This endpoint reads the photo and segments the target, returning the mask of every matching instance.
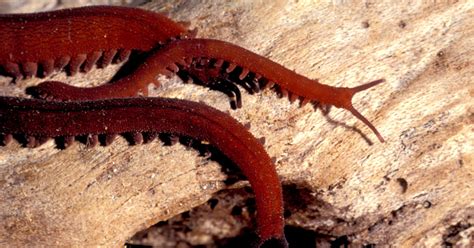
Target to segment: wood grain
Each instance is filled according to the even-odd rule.
[[[265,137],[267,153],[276,158],[279,174],[287,191],[293,187],[305,202],[304,209],[289,198],[286,204],[291,214],[286,223],[335,237],[346,236],[352,244],[371,244],[408,247],[440,246],[449,242],[468,248],[473,236],[474,191],[472,184],[474,177],[474,105],[473,64],[474,22],[474,3],[426,4],[365,3],[357,4],[273,1],[264,3],[243,1],[225,2],[204,1],[200,3],[156,1],[144,7],[169,12],[173,19],[191,21],[192,26],[199,28],[199,37],[211,37],[235,43],[274,60],[297,72],[332,85],[354,86],[372,79],[385,78],[387,83],[358,95],[354,101],[363,114],[375,124],[387,141],[384,145],[377,142],[371,132],[348,113],[333,108],[327,117],[308,106],[301,108],[268,92],[255,95],[243,94],[243,109],[235,111],[229,109],[227,98],[222,94],[171,80],[155,91],[156,95],[201,101],[231,114],[242,123],[251,122],[251,132],[257,137]],[[128,147],[123,140],[108,147],[88,149],[78,144],[65,151],[55,149],[52,143],[35,150],[21,148],[17,145],[0,148],[0,200],[0,214],[3,220],[0,226],[0,243],[19,246],[27,244],[73,246],[120,246],[137,231],[205,203],[213,194],[226,187],[220,165],[209,162],[182,146],[165,147],[158,143],[144,146]],[[113,67],[68,79],[75,85],[103,81],[115,72]],[[26,86],[37,84],[36,80],[23,81],[11,86],[6,78],[1,85],[2,95],[20,95]],[[66,78],[62,73],[50,77],[60,81]],[[200,236],[214,237],[211,230]]]

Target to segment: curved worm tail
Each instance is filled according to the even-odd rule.
[[[353,107],[351,102],[350,106],[346,106],[346,109],[350,111],[354,116],[360,120],[372,130],[379,140],[380,142],[384,143],[385,141],[381,134],[378,131],[372,123],[368,120],[359,112]],[[359,92],[360,92],[375,86],[381,83],[385,82],[385,79],[380,79],[352,88],[350,88],[351,92],[352,92],[352,96]]]
[[[261,241],[257,244],[252,245],[251,247],[262,248],[289,248],[289,244],[284,235],[281,237],[277,237],[271,238],[267,240],[263,241]]]

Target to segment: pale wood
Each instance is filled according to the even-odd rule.
[[[381,145],[369,130],[347,112],[333,108],[327,118],[309,106],[301,108],[267,91],[256,95],[243,94],[244,109],[230,112],[227,98],[222,94],[173,80],[167,82],[153,94],[201,101],[229,113],[243,123],[251,122],[251,132],[257,137],[265,136],[267,152],[278,159],[276,165],[284,185],[294,184],[308,191],[309,205],[306,210],[293,214],[286,223],[337,236],[347,234],[354,244],[392,245],[396,247],[426,247],[441,246],[457,225],[465,227],[456,229],[454,240],[459,247],[472,247],[474,206],[474,124],[474,63],[474,2],[470,1],[449,4],[359,3],[296,1],[204,1],[199,3],[158,1],[144,6],[149,9],[168,12],[175,20],[188,21],[199,30],[199,36],[230,41],[278,62],[307,76],[332,85],[355,86],[367,81],[383,78],[388,82],[355,97],[355,105],[381,132],[387,142]],[[209,162],[182,146],[164,147],[158,142],[149,145],[130,147],[122,140],[108,147],[86,149],[80,143],[64,151],[55,149],[52,142],[34,150],[12,145],[0,149],[0,244],[12,246],[35,244],[42,246],[120,246],[138,230],[204,203],[212,194],[224,188],[224,177],[218,164]],[[95,85],[112,75],[114,67],[69,79],[75,85]],[[23,81],[13,86],[6,78],[2,84],[2,94],[19,96],[27,85],[37,84],[38,80]],[[312,217],[317,209],[324,220]],[[64,74],[58,74],[53,79],[65,79]],[[369,145],[364,135],[375,144]]]

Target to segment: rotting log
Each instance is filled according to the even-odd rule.
[[[388,82],[356,96],[354,103],[379,129],[387,142],[380,144],[369,130],[347,112],[332,108],[327,117],[309,106],[298,108],[298,102],[292,104],[269,91],[254,95],[243,94],[243,109],[230,111],[228,100],[223,94],[192,85],[184,85],[176,79],[165,82],[163,87],[154,91],[155,95],[201,101],[228,112],[242,123],[251,122],[251,132],[257,137],[265,137],[267,150],[274,158],[287,195],[286,207],[290,213],[287,224],[332,237],[344,237],[351,244],[392,245],[398,247],[455,245],[472,247],[474,206],[474,124],[474,62],[474,3],[408,5],[391,3],[347,4],[273,1],[262,3],[245,1],[189,3],[158,1],[147,4],[145,8],[168,12],[175,20],[188,21],[199,30],[199,36],[226,40],[247,48],[310,77],[332,85],[354,86],[374,79],[385,78]],[[29,244],[65,246],[120,246],[137,231],[203,204],[218,191],[226,188],[221,166],[197,156],[196,152],[179,145],[166,147],[159,143],[130,147],[123,139],[108,147],[88,149],[79,143],[66,150],[55,149],[52,141],[36,149],[21,148],[16,144],[0,148],[0,245],[25,246]],[[51,77],[56,80],[67,80],[76,85],[96,85],[110,77],[116,68],[112,67],[71,78],[59,73]],[[28,80],[12,84],[5,78],[0,85],[3,95],[19,95],[28,86],[37,84],[40,80]],[[235,230],[229,230],[228,235],[235,235]]]

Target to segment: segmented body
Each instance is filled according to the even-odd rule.
[[[319,83],[318,80],[313,80],[286,68],[279,64],[243,48],[224,41],[205,39],[190,39],[175,41],[154,52],[130,75],[110,84],[104,84],[100,86],[91,88],[80,88],[67,85],[60,82],[45,82],[34,89],[32,93],[47,98],[61,100],[100,99],[118,96],[122,97],[133,96],[140,91],[146,95],[148,85],[152,83],[159,85],[155,78],[160,74],[169,76],[182,70],[187,74],[195,77],[203,82],[209,81],[213,78],[227,79],[228,84],[218,85],[219,89],[234,98],[236,108],[241,106],[240,95],[238,88],[232,85],[231,81],[236,80],[245,84],[250,92],[259,92],[261,88],[273,88],[283,96],[288,97],[291,102],[299,98],[301,105],[311,102],[317,104],[333,105],[337,107],[347,109],[370,128],[381,142],[385,141],[375,127],[352,106],[352,99],[355,94],[383,82],[383,79],[378,80],[352,88],[335,87]],[[203,70],[199,71],[199,66],[203,67]],[[232,79],[230,74],[235,74]]]
[[[103,68],[113,62],[125,61],[132,51],[147,51],[169,41],[187,35],[187,30],[181,25],[160,14],[136,8],[130,8],[114,6],[93,6],[55,11],[27,14],[16,14],[0,15],[0,39],[2,43],[0,47],[0,74],[11,76],[17,78],[37,76],[43,77],[49,75],[55,70],[66,68],[71,75],[80,71],[87,72],[96,64]]]
[[[183,100],[156,98],[135,98],[77,102],[48,102],[43,100],[25,99],[9,97],[0,97],[0,133],[4,138],[17,134],[26,135],[36,141],[44,141],[48,139],[62,136],[69,140],[74,136],[85,135],[93,136],[92,140],[98,140],[98,135],[106,135],[112,137],[121,133],[168,133],[187,136],[204,141],[215,147],[236,164],[247,178],[252,186],[256,197],[258,232],[262,242],[271,239],[284,241],[283,230],[284,223],[283,214],[283,204],[281,186],[272,161],[259,141],[250,134],[247,129],[230,116],[206,105]]]

